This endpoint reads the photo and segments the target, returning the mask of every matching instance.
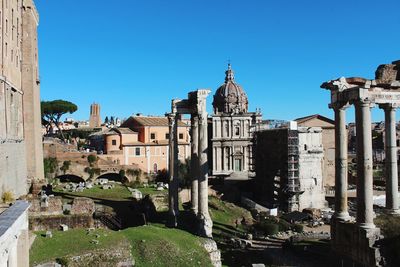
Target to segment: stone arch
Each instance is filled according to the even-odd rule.
[[[72,174],[63,174],[65,175],[60,175],[56,177],[56,178],[60,180],[60,182],[64,183],[69,182],[79,183],[80,182],[85,182],[85,178],[84,180],[82,177]]]

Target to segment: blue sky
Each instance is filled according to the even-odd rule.
[[[200,88],[208,88],[213,91],[208,100],[210,114],[213,93],[223,82],[229,58],[235,73],[236,81],[247,91],[250,112],[260,107],[265,119],[291,119],[317,113],[330,117],[334,115],[328,108],[329,92],[319,88],[322,82],[342,76],[358,76],[373,78],[377,65],[400,59],[400,15],[400,1],[343,0],[327,1],[305,0],[260,0],[256,1],[230,0],[117,0],[113,1],[99,0],[35,0],[40,14],[39,37],[39,51],[42,100],[64,99],[76,103],[80,109],[71,116],[77,119],[88,119],[90,105],[94,101],[100,103],[102,116],[113,115],[124,118],[134,113],[161,115],[170,110],[170,99],[175,98],[186,98],[187,92]],[[383,120],[383,112],[376,108],[373,112],[373,120]],[[351,110],[347,119],[352,120],[354,116]]]

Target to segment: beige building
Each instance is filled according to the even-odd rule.
[[[0,28],[2,52],[1,56],[0,97],[0,195],[6,191],[12,191],[16,197],[27,194],[30,181],[34,179],[40,180],[44,178],[43,171],[43,154],[42,145],[40,104],[38,60],[37,31],[39,16],[32,0],[2,1],[0,8]]]
[[[133,116],[128,119],[118,128],[114,128],[92,135],[93,144],[96,143],[95,147],[99,150],[103,150],[104,154],[99,156],[104,159],[113,161],[121,165],[137,165],[143,171],[149,173],[155,173],[160,170],[168,169],[169,156],[168,149],[169,131],[168,118],[163,117],[137,116]],[[190,156],[190,138],[189,133],[190,125],[184,123],[180,121],[178,127],[179,151],[178,158],[183,161]]]
[[[326,117],[317,114],[306,117],[295,119],[299,127],[318,127],[322,128],[322,142],[324,155],[323,164],[323,185],[326,187],[330,187],[335,185],[335,128],[334,121]]]
[[[239,84],[237,84],[234,78],[234,73],[229,63],[226,73],[225,82],[216,91],[213,101],[214,114],[212,116],[212,137],[211,141],[212,157],[212,174],[218,176],[228,176],[236,178],[248,178],[253,170],[253,135],[251,128],[256,124],[261,122],[262,116],[260,112],[248,112],[248,99],[246,93]]]

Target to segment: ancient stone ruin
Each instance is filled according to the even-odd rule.
[[[191,147],[191,156],[192,178],[191,194],[192,212],[196,214],[199,221],[199,235],[206,237],[212,237],[212,221],[208,209],[208,158],[207,154],[208,144],[207,121],[206,99],[211,90],[199,89],[188,94],[188,99],[182,100],[176,99],[172,100],[171,112],[165,115],[169,118],[169,160],[169,171],[170,175],[169,196],[169,226],[173,227],[177,227],[178,203],[178,130],[177,132],[178,121],[182,114],[191,114],[191,130],[192,134]]]
[[[335,212],[331,227],[333,249],[340,255],[347,257],[364,266],[376,266],[381,264],[381,257],[375,242],[381,237],[379,228],[374,225],[373,196],[373,166],[371,120],[371,108],[377,105],[385,111],[385,126],[386,138],[385,142],[386,166],[386,208],[389,214],[399,214],[397,156],[395,111],[400,104],[400,61],[396,61],[391,64],[380,65],[377,69],[375,79],[371,80],[356,77],[348,78],[341,78],[323,83],[320,87],[331,91],[331,100],[330,107],[335,111],[335,131],[336,155],[335,163],[336,167],[335,182]],[[347,203],[347,188],[348,184],[347,173],[347,136],[345,116],[346,108],[350,105],[355,105],[355,114],[357,138],[357,213],[355,223],[350,220]]]

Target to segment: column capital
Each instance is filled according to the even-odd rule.
[[[400,104],[396,103],[385,103],[383,104],[379,104],[379,108],[384,110],[387,111],[395,110],[400,107]]]
[[[353,103],[355,106],[366,107],[373,108],[375,105],[376,104],[369,99],[367,98],[360,98],[356,100],[355,99]]]
[[[348,102],[342,103],[344,102],[336,102],[329,104],[329,108],[335,110],[343,110],[347,109],[350,105]]]

